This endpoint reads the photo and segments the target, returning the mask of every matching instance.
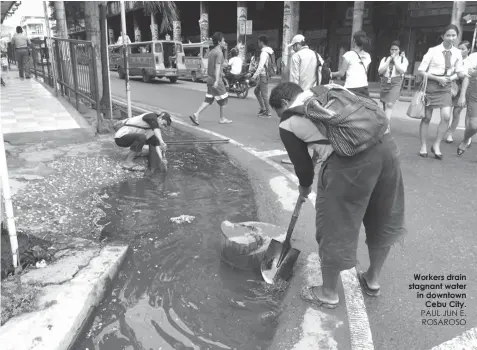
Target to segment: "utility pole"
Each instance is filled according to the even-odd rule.
[[[124,0],[120,0],[121,20],[122,35],[123,47],[124,60],[125,76],[125,81],[127,101],[127,106],[128,118],[132,117],[131,103],[130,86],[129,76],[128,53],[128,49],[126,33],[126,18]]]
[[[461,41],[462,39],[463,30],[462,25],[462,16],[465,10],[466,6],[466,2],[464,1],[454,1],[453,4],[453,8],[451,20],[451,24],[452,24],[456,25],[459,30],[458,39],[456,43],[457,46]]]
[[[353,18],[352,28],[351,39],[351,48],[353,45],[353,34],[358,31],[362,30],[365,6],[365,2],[363,1],[355,1],[354,3]]]

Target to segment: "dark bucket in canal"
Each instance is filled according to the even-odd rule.
[[[238,167],[215,146],[195,145],[174,148],[168,151],[168,170],[165,176],[150,175],[142,179],[135,179],[104,189],[100,194],[104,201],[100,208],[107,214],[98,224],[105,225],[100,240],[123,240],[129,242],[131,249],[116,280],[112,284],[111,291],[97,308],[73,349],[119,350],[124,349],[218,349],[263,350],[269,347],[276,329],[286,286],[271,286],[263,282],[259,273],[236,270],[222,263],[220,259],[221,243],[221,223],[225,220],[236,222],[258,219],[253,190],[246,172]]]

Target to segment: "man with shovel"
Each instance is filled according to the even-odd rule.
[[[149,145],[149,152],[153,152],[151,148],[154,148],[161,161],[164,170],[167,170],[167,162],[162,153],[166,151],[167,146],[162,137],[161,129],[170,126],[172,122],[171,117],[167,112],[151,113],[142,114],[122,121],[115,125],[116,132],[115,137],[115,143],[120,147],[129,147],[130,149],[125,161],[122,165],[124,169],[135,171],[143,171],[146,169],[142,166],[134,163],[134,158],[139,155],[146,144]],[[149,159],[149,167],[151,167],[151,156]]]
[[[316,305],[331,308],[337,307],[339,302],[337,283],[341,271],[353,268],[357,262],[356,255],[360,228],[363,221],[366,231],[366,242],[368,246],[370,265],[367,271],[358,273],[358,277],[363,290],[368,296],[378,296],[380,292],[379,275],[392,245],[402,238],[406,231],[404,225],[404,190],[399,161],[399,148],[389,133],[384,134],[377,144],[353,156],[339,156],[334,150],[327,139],[307,117],[294,113],[313,92],[309,90],[304,92],[298,85],[290,82],[281,84],[274,88],[270,97],[270,104],[280,118],[279,133],[299,180],[299,193],[306,198],[310,194],[314,176],[314,166],[308,150],[309,146],[322,163],[318,177],[318,186],[316,204],[316,238],[318,242],[323,281],[323,286],[307,286],[302,289],[303,299]]]

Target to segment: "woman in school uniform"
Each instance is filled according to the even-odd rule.
[[[465,106],[461,108],[458,104],[462,89],[462,80],[456,80],[459,87],[459,91],[457,95],[453,99],[453,105],[452,122],[447,132],[446,143],[453,143],[453,136],[460,121],[460,117],[463,110]],[[471,45],[469,41],[462,41],[458,47],[461,51],[464,62],[468,58],[470,51]],[[466,124],[467,126],[468,119],[466,119]],[[472,140],[470,139],[468,147]]]
[[[378,72],[381,77],[380,100],[383,104],[383,107],[387,118],[390,122],[395,102],[399,99],[401,90],[403,75],[407,70],[409,63],[403,52],[400,52],[400,42],[398,41],[391,42],[390,57],[384,57],[381,61],[378,70]]]
[[[331,72],[331,79],[339,77],[340,78],[346,77],[344,87],[352,92],[364,95],[369,97],[368,82],[368,69],[371,62],[371,56],[364,49],[369,45],[370,41],[367,35],[364,31],[359,31],[353,34],[353,49],[343,54],[343,60],[338,72]]]
[[[462,56],[461,51],[453,45],[459,33],[458,27],[451,24],[446,27],[442,36],[443,41],[440,45],[430,48],[423,58],[418,70],[423,77],[428,79],[426,93],[426,100],[425,115],[420,124],[420,132],[421,148],[419,153],[421,157],[428,157],[427,142],[429,125],[432,117],[432,113],[434,109],[439,108],[441,117],[434,143],[431,147],[431,151],[436,159],[442,160],[443,156],[440,147],[442,141],[448,128],[451,114],[452,104],[452,99],[451,86],[452,82],[459,79],[458,74],[463,74]]]

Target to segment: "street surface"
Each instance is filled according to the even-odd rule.
[[[394,247],[384,268],[381,280],[381,297],[374,299],[364,297],[375,349],[429,349],[453,338],[472,328],[477,326],[477,238],[476,234],[477,220],[477,187],[475,182],[477,169],[477,145],[472,146],[461,158],[456,156],[457,143],[450,145],[443,143],[442,148],[445,160],[439,161],[430,156],[427,160],[419,156],[418,121],[412,120],[405,115],[408,103],[398,102],[394,112],[391,130],[401,149],[402,168],[406,187],[406,213],[409,233],[403,244]],[[278,118],[267,119],[257,118],[258,106],[252,88],[247,99],[230,98],[226,111],[226,117],[233,120],[233,125],[218,125],[218,107],[216,103],[201,115],[200,126],[226,136],[261,151],[284,150],[278,134]],[[410,290],[409,285],[415,282],[430,284],[436,281],[414,281],[414,273],[426,275],[465,275],[465,290],[451,291],[455,293],[466,292],[466,298],[458,300],[465,303],[462,308],[466,324],[461,326],[435,326],[422,324],[421,310],[430,311],[439,309],[424,306],[426,299],[417,299],[416,290]],[[131,79],[131,101],[171,111],[180,115],[184,121],[189,121],[188,116],[195,112],[204,98],[205,84],[182,81],[172,84],[165,80],[147,84],[137,79]],[[111,72],[111,83],[112,95],[125,99],[125,80],[120,80],[115,72]],[[367,250],[362,233],[359,248],[358,259],[361,266],[368,267]],[[430,130],[430,135],[434,136],[438,119],[435,115]],[[460,129],[454,137],[458,143],[464,134]],[[271,158],[279,162],[287,156],[281,155]],[[431,292],[448,292],[436,290]]]

